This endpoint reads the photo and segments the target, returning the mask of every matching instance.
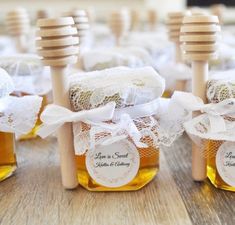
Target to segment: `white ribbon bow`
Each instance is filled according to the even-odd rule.
[[[175,92],[172,98],[177,103],[188,112],[199,111],[201,111],[203,114],[196,117],[191,120],[184,123],[184,126],[186,130],[191,130],[192,132],[192,127],[194,127],[198,124],[203,123],[203,121],[209,120],[210,130],[209,132],[212,134],[216,134],[224,132],[227,132],[229,128],[227,124],[228,124],[227,120],[224,119],[225,116],[233,118],[235,118],[235,99],[233,98],[224,100],[224,101],[217,103],[204,104],[202,100],[198,97],[197,97],[190,93],[182,92]]]
[[[115,109],[116,104],[112,102],[98,108],[76,112],[73,112],[63,107],[55,105],[48,105],[41,115],[41,120],[43,124],[37,133],[43,138],[44,138],[56,131],[62,125],[67,122],[84,122],[88,124],[92,125],[90,132],[90,146],[92,149],[95,145],[95,140],[92,138],[98,129],[102,131],[106,131],[110,133],[111,137],[105,140],[103,140],[101,144],[106,145],[110,144],[122,139],[127,138],[127,135],[131,137],[135,144],[140,147],[147,147],[145,144],[140,142],[141,135],[134,123],[133,119],[141,117],[150,116],[156,114],[159,107],[159,98],[148,103],[143,104],[134,106],[127,107],[122,109]],[[116,124],[109,124],[103,122],[109,121],[112,120]],[[124,130],[126,134],[119,135]]]
[[[56,105],[52,104],[48,105],[41,115],[40,119],[43,123],[40,128],[38,132],[37,131],[38,135],[44,138],[48,136],[54,132],[65,123],[68,122],[79,122],[77,121],[86,122],[90,121],[94,122],[98,122],[111,120],[113,117],[114,112],[116,104],[114,102],[110,102],[104,106],[97,108],[89,110],[85,110],[77,112],[73,112],[70,110],[61,106]]]

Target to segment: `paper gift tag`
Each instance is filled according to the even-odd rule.
[[[88,171],[90,175],[95,181],[101,185],[114,188],[123,186],[127,184],[132,181],[138,172],[140,163],[140,158],[139,153],[137,149],[134,144],[133,144],[127,140],[122,140],[109,145],[100,145],[94,149],[88,151],[86,155],[86,166]]]

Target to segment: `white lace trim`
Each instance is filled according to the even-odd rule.
[[[138,117],[133,117],[133,110],[137,111],[138,106],[150,103],[155,99],[159,98],[162,94],[164,89],[164,83],[160,76],[150,67],[133,69],[122,67],[118,67],[97,72],[87,73],[82,76],[73,79],[70,90],[71,102],[75,111],[91,110],[112,101],[116,102],[116,111],[125,110],[129,107],[134,107],[131,114],[124,112],[122,119],[116,121],[115,119],[109,120],[101,124],[95,124],[87,122],[74,123],[74,143],[77,154],[82,154],[88,149],[102,143],[108,143],[125,138],[131,139],[138,147],[149,146],[156,148],[162,145],[170,146],[176,138],[182,134],[184,130],[181,115],[175,116],[177,112],[172,111],[173,103],[166,99],[160,99],[157,108],[153,113],[149,109],[149,113],[138,114]],[[136,135],[132,136],[133,132]]]
[[[172,108],[170,100],[161,98],[163,99],[156,99],[150,102],[144,104],[127,107],[115,110],[116,104],[115,102],[110,102],[103,106],[97,108],[75,112],[73,112],[63,107],[55,105],[48,105],[42,113],[41,116],[41,120],[43,123],[38,132],[41,137],[44,138],[56,131],[60,127],[65,123],[69,122],[73,122],[74,142],[75,150],[78,155],[84,154],[89,149],[93,149],[99,145],[108,145],[124,139],[131,141],[139,148],[153,147],[155,149],[162,145],[170,146],[176,138],[181,135],[184,130],[181,122],[178,125],[179,119],[173,117],[169,121],[169,116],[172,112]],[[181,117],[185,119],[184,115],[178,115]]]
[[[42,101],[42,98],[37,96],[29,96],[21,97],[21,98],[9,96],[10,97],[5,97],[0,99],[0,131],[16,133],[16,135],[20,135],[28,133],[33,127],[35,125],[41,105]]]
[[[187,132],[191,136],[193,140],[197,137],[204,139],[217,140],[231,141],[235,141],[235,134],[234,136],[235,128],[235,99],[233,98],[224,100],[224,101],[217,103],[204,104],[200,98],[194,96],[190,93],[180,92],[175,92],[172,97],[172,101],[175,102],[173,109],[174,114],[180,116],[178,117],[182,119],[176,124],[182,124]],[[193,118],[191,113],[195,111],[201,111],[202,114]]]
[[[128,139],[135,143],[137,147],[141,148],[152,147],[157,149],[161,146],[169,146],[183,133],[184,129],[182,123],[179,125],[175,123],[179,122],[173,118],[170,120],[168,120],[168,116],[170,113],[171,108],[171,104],[169,100],[165,99],[159,99],[159,107],[156,111],[156,115],[131,119],[128,115],[124,115],[123,119],[116,121],[111,121],[101,124],[88,124],[79,122],[73,123],[74,143],[75,150],[76,154],[80,155],[84,154],[87,150],[92,149],[99,145],[104,145],[111,144],[122,139]]]

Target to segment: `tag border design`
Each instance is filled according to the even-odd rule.
[[[131,156],[130,160],[132,161],[130,168],[120,175],[120,177],[114,179],[110,179],[104,175],[100,174],[96,168],[94,168],[94,159],[93,155],[97,150],[97,148],[93,150],[89,150],[86,154],[86,167],[89,174],[93,180],[102,186],[109,188],[118,188],[123,186],[127,184],[133,180],[135,178],[139,171],[140,163],[140,157],[138,149],[136,148],[134,144],[127,140],[122,140],[119,142],[114,143],[115,144],[119,144],[120,142],[125,145],[125,147],[127,151]],[[111,149],[113,144],[112,145],[108,145]],[[103,146],[99,146],[99,148],[102,148]]]

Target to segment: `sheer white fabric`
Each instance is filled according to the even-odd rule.
[[[0,131],[16,133],[16,135],[20,135],[28,133],[32,129],[36,122],[41,105],[42,101],[42,98],[37,96],[29,96],[21,97],[21,98],[10,96],[6,96],[8,97],[1,98],[0,101]]]
[[[13,82],[11,78],[7,73],[6,71],[0,68],[0,98],[4,97],[8,95],[12,92],[13,92],[14,88],[14,86]]]
[[[180,92],[175,92],[172,98],[175,106],[173,110],[176,117],[177,115],[182,119],[176,124],[183,124],[184,128],[189,135],[194,139],[194,137],[198,137],[202,139],[220,140],[229,141],[235,141],[235,134],[234,136],[235,128],[235,99],[233,98],[226,99],[218,103],[204,104],[200,98],[194,96],[190,93]],[[195,111],[201,111],[202,114],[196,117],[192,118],[191,113]],[[180,114],[183,116],[179,116]]]
[[[19,92],[23,92],[29,94],[43,95],[48,94],[51,90],[51,85],[49,69],[43,66],[39,57],[35,55],[19,54],[8,56],[0,56],[0,67],[7,71],[12,78],[15,86],[15,91]]]
[[[181,135],[184,130],[182,123],[179,119],[180,115],[176,119],[172,114],[172,101],[160,98],[164,90],[164,82],[160,76],[150,67],[135,69],[120,67],[97,72],[89,73],[73,80],[70,91],[71,101],[73,108],[77,111],[89,110],[106,104],[111,101],[116,102],[116,112],[120,113],[119,119],[114,118],[108,121],[100,121],[103,123],[93,123],[90,121],[74,121],[73,125],[74,137],[74,143],[76,154],[80,155],[100,144],[110,144],[121,139],[128,139],[135,143],[136,147],[143,148],[150,147],[157,148],[162,145],[170,146],[176,138]],[[153,104],[155,111],[151,111],[152,107],[143,113],[142,112],[147,109],[145,104]],[[129,106],[132,110],[127,110]],[[137,113],[138,116],[132,116]]]
[[[95,50],[91,50],[87,52],[85,52],[82,56],[83,67],[85,71],[92,71],[105,69],[120,66],[126,66],[134,68],[138,67],[142,67],[146,65],[152,65],[153,63],[151,58],[148,52],[144,49],[140,47],[116,47],[114,48],[100,48]]]

